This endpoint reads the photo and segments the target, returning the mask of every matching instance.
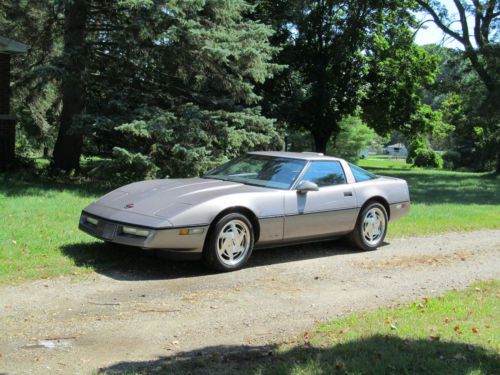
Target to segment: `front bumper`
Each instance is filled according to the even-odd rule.
[[[187,227],[179,228],[155,228],[140,226],[130,223],[123,223],[110,220],[94,215],[82,211],[79,224],[79,229],[88,234],[99,239],[109,242],[147,249],[158,249],[167,250],[172,253],[197,253],[201,254],[209,226],[196,226],[196,233],[184,235],[180,235],[180,229],[184,229]],[[147,236],[139,236],[124,233],[124,227],[132,227],[148,231]],[[88,222],[90,217],[95,224]]]

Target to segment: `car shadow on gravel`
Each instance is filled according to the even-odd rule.
[[[60,248],[62,254],[72,259],[77,266],[91,268],[96,272],[116,280],[162,280],[203,276],[215,273],[199,261],[186,261],[165,259],[158,252],[99,242],[91,243],[77,243],[65,245]],[[335,240],[315,243],[255,250],[245,268],[261,267],[276,264],[341,255],[357,252],[343,240]]]
[[[315,347],[308,344],[295,345],[290,348],[277,350],[278,346],[215,346],[187,352],[182,352],[172,356],[161,357],[156,361],[134,362],[119,362],[108,367],[99,369],[97,373],[113,374],[117,373],[164,374],[219,374],[252,373],[266,374],[319,373],[332,374],[336,373],[405,374],[427,373],[444,374],[498,373],[499,363],[496,354],[482,347],[455,342],[445,342],[429,339],[405,339],[395,336],[375,335],[346,343],[322,347]]]

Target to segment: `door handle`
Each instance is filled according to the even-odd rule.
[[[351,192],[344,192],[344,197],[352,197],[353,195],[353,193]]]

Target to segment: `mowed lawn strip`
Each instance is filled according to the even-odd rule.
[[[141,267],[151,267],[153,271],[161,272],[161,263],[143,255],[140,251],[134,252],[112,247],[80,232],[77,228],[81,209],[91,202],[111,189],[88,182],[60,182],[49,180],[23,179],[15,175],[0,175],[0,212],[2,219],[0,226],[0,283],[7,283],[72,274],[79,274],[100,270],[114,270],[127,271],[133,269],[143,271]],[[418,169],[400,168],[380,168],[371,170],[378,174],[404,178],[409,182],[412,205],[410,214],[402,219],[389,224],[388,239],[392,238],[425,235],[454,231],[470,231],[480,229],[500,229],[500,179],[498,175],[483,173],[468,173]],[[395,162],[387,159],[369,159],[362,162]],[[405,162],[397,161],[405,166]]]
[[[14,177],[0,177],[0,211],[2,219],[0,226],[0,282],[5,282],[37,278],[45,278],[59,275],[83,272],[89,268],[76,266],[73,259],[64,255],[62,251],[63,247],[75,243],[83,245],[93,242],[91,238],[80,232],[77,228],[80,213],[82,208],[101,193],[88,186],[73,184],[63,184],[52,182],[22,181]]]
[[[235,373],[248,374],[409,374],[425,373],[430,374],[498,374],[500,369],[500,319],[500,281],[479,282],[465,290],[449,292],[440,297],[424,298],[404,306],[392,308],[382,308],[372,312],[354,313],[343,318],[322,324],[287,343],[268,348],[238,347],[222,347],[212,355],[180,361],[161,361],[153,364],[160,373],[229,374]]]
[[[500,175],[491,173],[475,173],[415,168],[411,168],[403,159],[380,159],[370,157],[360,161],[359,165],[379,175],[402,178],[408,182],[412,204],[410,214],[397,221],[389,224],[388,238],[393,238],[426,235],[448,232],[471,231],[481,229],[500,229]]]

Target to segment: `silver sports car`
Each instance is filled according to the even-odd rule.
[[[89,234],[105,241],[148,249],[162,249],[178,257],[201,258],[218,271],[228,271],[241,268],[247,261],[255,247],[268,247],[319,240],[348,235],[356,247],[362,250],[376,249],[384,240],[389,220],[395,220],[409,212],[410,201],[407,183],[401,179],[375,175],[342,159],[311,153],[271,152],[252,152],[216,168],[200,178],[152,180],[133,183],[112,191],[84,209],[81,215],[79,228]]]

